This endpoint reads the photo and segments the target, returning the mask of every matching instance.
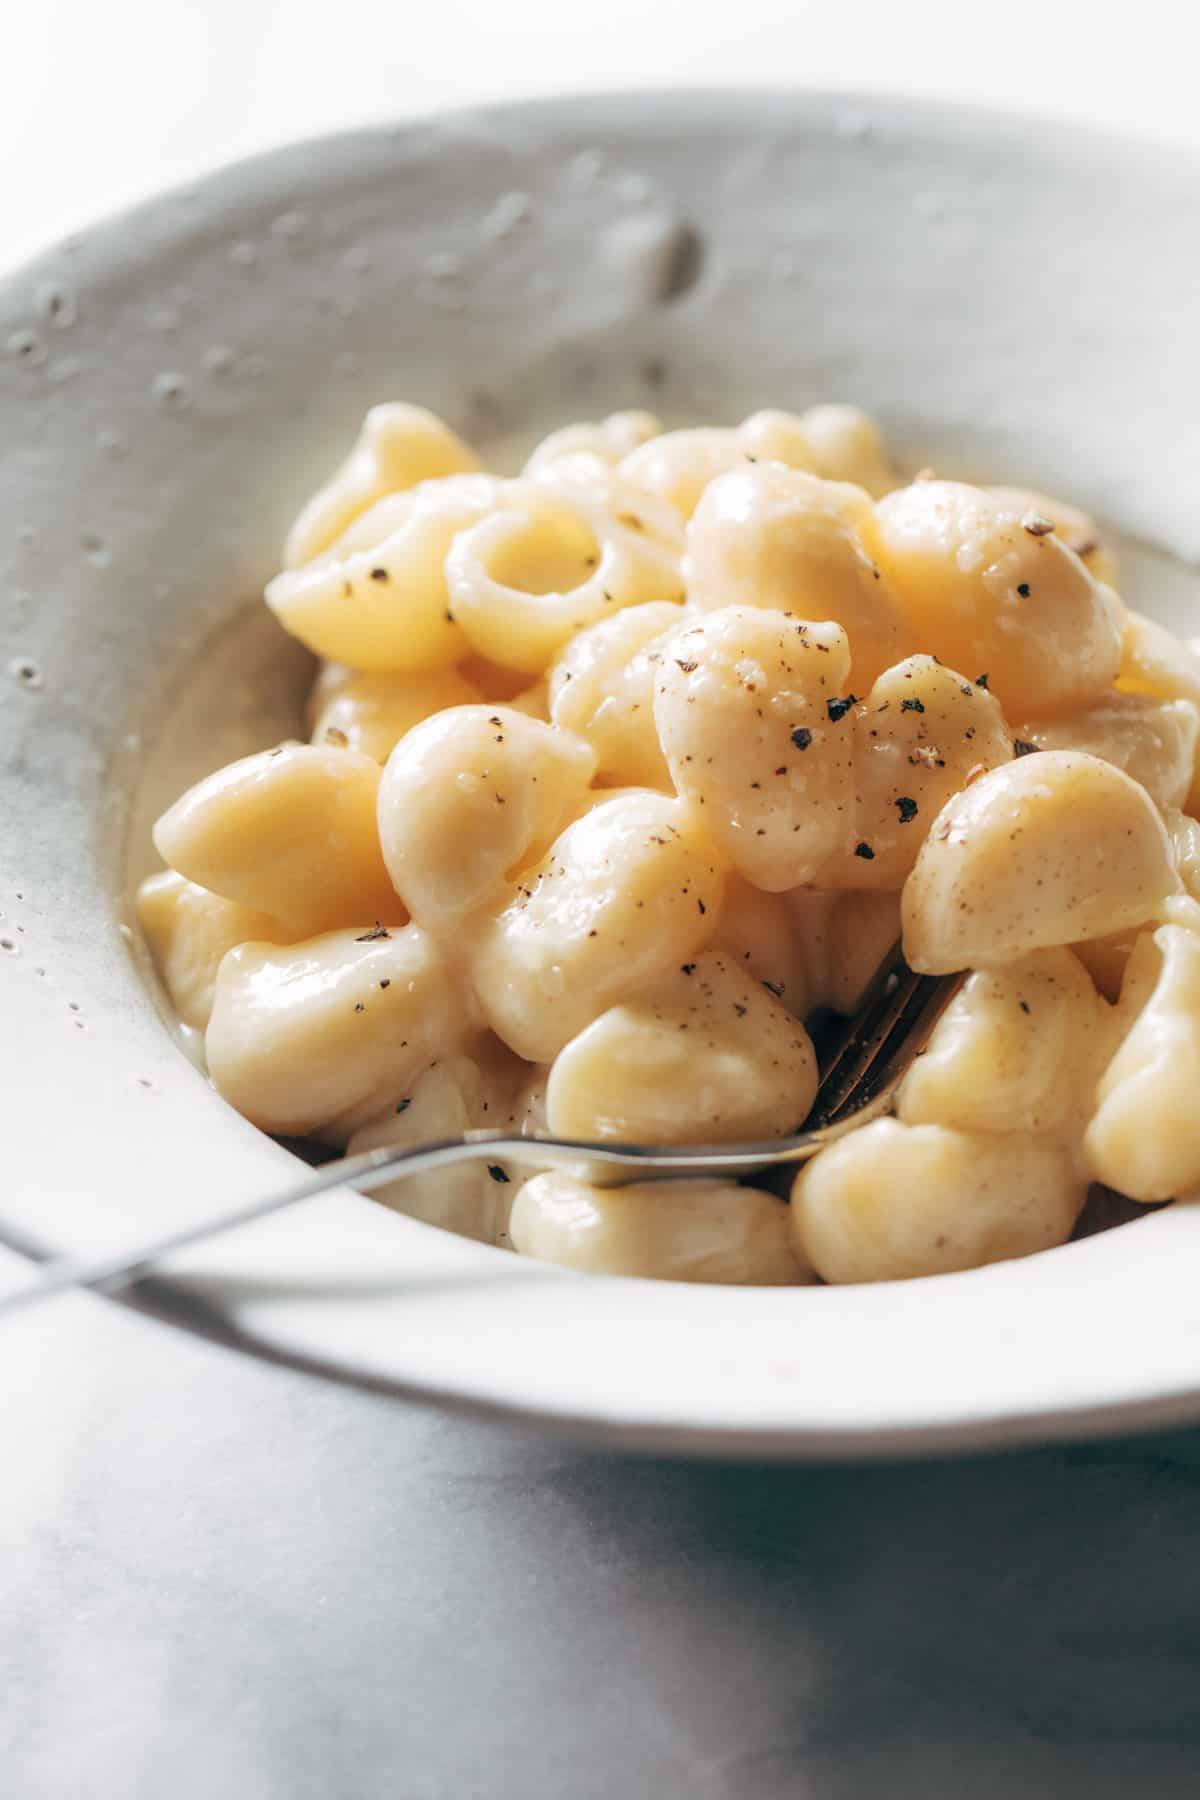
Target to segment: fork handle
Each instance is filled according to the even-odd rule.
[[[624,1172],[626,1178],[717,1175],[740,1176],[770,1167],[801,1164],[843,1132],[885,1108],[891,1096],[886,1093],[851,1120],[796,1139],[737,1147],[716,1146],[671,1150],[480,1132],[419,1147],[383,1146],[328,1163],[297,1184],[147,1240],[134,1249],[46,1262],[32,1282],[0,1297],[0,1318],[12,1315],[66,1289],[77,1288],[113,1293],[141,1281],[164,1259],[195,1244],[269,1216],[346,1184],[368,1192],[388,1179],[429,1171],[466,1161],[510,1159],[542,1166],[586,1163]]]

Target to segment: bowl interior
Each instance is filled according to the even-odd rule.
[[[1198,628],[1200,416],[1183,402],[1200,374],[1193,318],[1200,243],[1177,228],[1200,198],[1194,157],[1074,131],[912,105],[782,94],[557,101],[290,148],[221,174],[63,246],[0,290],[0,596],[9,687],[0,722],[8,844],[0,926],[11,1031],[3,1050],[13,1111],[4,1217],[54,1248],[98,1248],[289,1179],[295,1163],[227,1110],[180,1054],[156,1012],[126,930],[127,886],[149,864],[148,821],[191,778],[292,728],[309,661],[255,604],[292,513],[380,398],[428,404],[505,463],[544,426],[638,404],[675,423],[846,398],[877,413],[902,457],[955,473],[1038,483],[1087,505],[1123,532],[1130,598],[1182,630]],[[1197,1212],[1182,1207],[1025,1263],[900,1287],[763,1294],[578,1280],[454,1240],[344,1194],[193,1253],[158,1300],[208,1310],[252,1341],[350,1374],[630,1441],[809,1455],[988,1441],[1198,1412],[1195,1311],[1179,1268],[1197,1251]],[[1137,1327],[1118,1347],[1112,1309]]]

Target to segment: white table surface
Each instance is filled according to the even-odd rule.
[[[1174,1800],[1200,1791],[1200,1433],[984,1462],[865,1472],[727,1469],[600,1458],[269,1367],[102,1301],[76,1296],[0,1329],[4,1398],[0,1413],[0,1793],[15,1800],[385,1800],[583,1800],[652,1794],[664,1800],[951,1800],[1104,1800],[1142,1792]],[[913,89],[1091,117],[1200,142],[1200,109],[1176,0],[1117,10],[1022,0],[1001,10],[933,0],[816,8],[795,0],[607,0],[440,1],[436,4],[215,0],[184,8],[121,0],[47,0],[6,11],[0,77],[0,263],[145,192],[283,138],[447,104],[568,88],[736,80]]]

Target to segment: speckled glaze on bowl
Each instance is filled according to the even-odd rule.
[[[230,169],[71,241],[0,286],[0,532],[2,861],[0,879],[5,1135],[4,1227],[49,1250],[95,1250],[289,1181],[299,1165],[224,1107],[170,1037],[122,920],[127,883],[146,865],[146,821],[196,773],[291,728],[307,663],[254,604],[293,511],[377,399],[414,398],[486,443],[529,436],[544,422],[649,404],[674,421],[840,397],[869,405],[912,460],[1055,485],[1129,531],[1134,597],[1178,625],[1199,613],[1195,575],[1143,545],[1200,556],[1200,337],[1194,327],[1200,280],[1200,165],[1194,155],[1027,120],[876,99],[757,93],[620,97],[517,106],[299,145]],[[171,1316],[333,1373],[622,1445],[780,1457],[875,1456],[1000,1444],[1200,1418],[1200,1209],[1179,1207],[1035,1259],[961,1276],[861,1289],[736,1291],[577,1278],[435,1232],[345,1192],[207,1246],[150,1288],[148,1302]]]

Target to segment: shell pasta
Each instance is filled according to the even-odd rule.
[[[198,782],[158,819],[153,840],[165,866],[138,890],[141,933],[178,1023],[203,1039],[209,1077],[224,1099],[261,1129],[352,1151],[494,1129],[530,1139],[509,1162],[390,1182],[375,1198],[413,1220],[581,1272],[751,1285],[869,1282],[953,1273],[1065,1243],[1095,1181],[1148,1205],[1200,1192],[1200,661],[1168,631],[1122,604],[1116,551],[1083,510],[1038,490],[899,476],[875,422],[849,405],[755,413],[738,425],[666,430],[651,413],[628,411],[555,429],[514,473],[490,470],[447,424],[417,405],[373,407],[354,446],[300,512],[265,597],[280,624],[317,657],[302,739],[266,748]],[[884,1117],[854,1131],[802,1168],[787,1196],[752,1180],[594,1185],[588,1168],[539,1169],[537,1136],[674,1145],[767,1141],[801,1129],[817,1089],[816,1033],[825,1014],[853,1012],[881,959],[900,938],[913,968],[967,977]]]

